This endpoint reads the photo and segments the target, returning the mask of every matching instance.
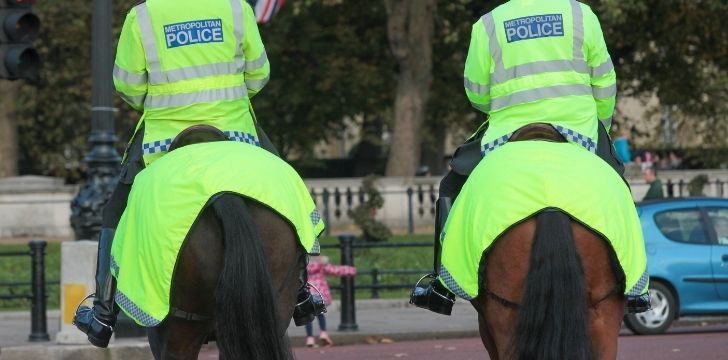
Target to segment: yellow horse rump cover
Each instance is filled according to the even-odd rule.
[[[513,225],[526,219],[547,208],[557,208],[607,239],[613,248],[626,277],[626,295],[638,296],[647,293],[646,255],[640,223],[630,191],[618,174],[605,162],[596,155],[573,143],[559,143],[543,141],[509,142],[488,154],[473,171],[453,205],[442,234],[442,264],[439,270],[441,282],[454,293],[468,301],[478,296],[478,271],[482,255],[496,239]]]
[[[286,162],[260,147],[233,141],[220,141],[185,146],[169,153],[138,174],[132,187],[127,207],[119,223],[112,246],[111,270],[117,281],[116,301],[122,310],[139,324],[148,327],[157,326],[168,314],[172,278],[179,251],[194,222],[209,201],[217,194],[227,192],[236,193],[266,205],[288,220],[293,227],[303,248],[310,253],[319,253],[318,235],[324,230],[323,221],[302,179]]]

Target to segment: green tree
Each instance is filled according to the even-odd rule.
[[[728,147],[728,75],[726,71],[728,63],[728,34],[724,27],[725,15],[728,11],[728,2],[721,0],[674,0],[670,1],[650,0],[641,1],[593,0],[587,2],[594,8],[601,20],[608,46],[618,73],[620,96],[636,96],[655,93],[666,109],[680,116],[676,117],[678,131],[698,132],[703,138],[705,147]]]
[[[83,158],[88,150],[87,139],[90,130],[91,106],[91,2],[80,0],[68,0],[63,2],[47,1],[37,3],[34,8],[42,22],[41,34],[37,42],[37,48],[43,61],[39,83],[23,85],[17,117],[20,148],[21,171],[26,172],[64,177],[73,182],[83,178]],[[139,115],[131,110],[117,97],[114,105],[120,110],[116,115],[120,152],[127,140]],[[126,13],[137,0],[114,1],[114,38],[118,38],[120,27]]]
[[[386,47],[386,16],[381,2],[367,1],[310,0],[290,3],[269,23],[261,26],[261,32],[271,64],[271,80],[264,90],[252,100],[259,120],[283,155],[295,154],[299,157],[310,157],[313,145],[329,136],[335,136],[343,127],[343,118],[363,114],[368,121],[382,118],[391,104],[395,81],[394,62]]]

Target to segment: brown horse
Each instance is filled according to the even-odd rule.
[[[480,274],[479,296],[471,302],[478,312],[481,337],[491,359],[614,359],[617,355],[617,340],[625,305],[623,281],[617,278],[616,258],[610,246],[601,238],[560,211],[548,210],[517,224],[501,236],[483,257]]]
[[[215,334],[221,359],[292,359],[292,354],[286,333],[296,302],[296,293],[299,286],[298,270],[305,259],[304,251],[289,223],[266,206],[234,194],[224,193],[214,198],[202,212],[188,235],[180,252],[171,287],[171,313],[158,327],[148,329],[149,342],[155,359],[196,359],[203,344],[210,335]]]
[[[482,256],[479,273],[478,296],[471,302],[478,312],[481,339],[492,359],[615,359],[617,355],[617,342],[626,303],[624,273],[610,244],[603,238],[559,209],[548,208],[512,226],[500,236]],[[561,142],[566,140],[550,126],[535,123],[514,133],[510,141],[527,140]]]

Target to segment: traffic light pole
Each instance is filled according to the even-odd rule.
[[[92,31],[92,124],[91,133],[88,140],[91,145],[91,151],[85,156],[85,161],[88,165],[86,182],[72,202],[71,224],[74,230],[76,239],[96,240],[101,227],[101,211],[116,184],[119,168],[120,158],[115,148],[116,137],[114,130],[114,114],[117,110],[113,105],[112,72],[113,68],[112,29],[112,0],[93,0]]]

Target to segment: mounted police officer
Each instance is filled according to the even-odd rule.
[[[470,45],[465,65],[464,78],[465,93],[473,106],[486,114],[488,118],[468,141],[457,150],[451,163],[452,169],[441,182],[436,217],[435,273],[429,275],[431,281],[415,288],[411,297],[412,304],[440,313],[449,314],[455,297],[438,281],[440,233],[450,207],[471,172],[483,157],[508,141],[517,130],[529,124],[540,123],[550,124],[565,140],[575,143],[596,154],[623,176],[624,168],[616,156],[608,134],[611,125],[616,95],[616,74],[606,46],[598,19],[589,7],[574,0],[511,0],[483,16],[473,25]]]
[[[74,323],[95,346],[106,347],[112,334],[118,310],[114,303],[115,281],[110,272],[110,253],[115,231],[126,205],[134,178],[143,168],[169,151],[173,140],[180,132],[194,125],[209,125],[219,130],[219,135],[234,141],[244,142],[260,146],[277,155],[276,150],[261,128],[256,124],[250,101],[266,84],[269,78],[270,67],[252,8],[245,0],[148,0],[140,3],[130,10],[126,17],[119,40],[113,75],[116,90],[129,105],[143,113],[124,156],[119,182],[103,212],[103,226],[99,240],[95,295],[93,308],[81,306],[75,314]],[[305,265],[303,263],[299,299],[310,299],[305,282]],[[313,318],[312,314],[301,314],[297,307],[296,318]]]

